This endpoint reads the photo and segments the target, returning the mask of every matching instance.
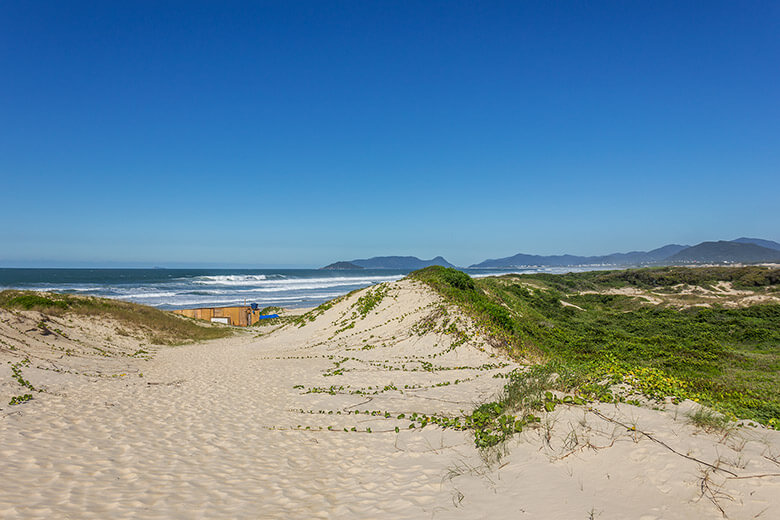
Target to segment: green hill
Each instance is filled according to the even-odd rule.
[[[425,260],[412,256],[383,256],[381,257],[375,257],[367,259],[357,259],[346,262],[337,262],[336,264],[342,263],[355,265],[360,268],[371,269],[387,269],[410,270],[421,269],[433,265],[437,265],[447,267],[455,267],[442,257],[438,256],[430,260]]]
[[[751,243],[746,243],[727,241],[718,241],[716,242],[706,242],[690,247],[679,252],[666,259],[666,263],[720,263],[724,262],[745,263],[780,262],[780,251],[774,250]]]
[[[474,279],[457,270],[432,266],[409,275],[433,287],[450,304],[456,305],[472,317],[492,344],[519,358],[539,361],[531,370],[512,374],[504,396],[520,395],[532,376],[547,388],[573,392],[585,398],[609,402],[633,401],[638,394],[656,401],[692,399],[717,409],[730,417],[754,420],[780,429],[780,305],[776,296],[780,290],[780,270],[752,266],[748,267],[669,268],[585,273],[509,275]],[[708,307],[697,306],[694,294],[677,294],[674,289],[677,284],[692,284],[716,299],[729,300],[730,294],[705,288],[722,281],[767,298],[764,304],[749,299],[729,308],[714,301]],[[617,291],[620,287],[635,289],[631,291]],[[632,388],[627,394],[620,386]]]
[[[363,269],[363,267],[357,265],[350,262],[343,261],[339,261],[331,264],[320,269],[325,270],[348,270]]]

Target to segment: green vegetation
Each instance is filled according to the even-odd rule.
[[[707,431],[723,431],[727,426],[728,420],[720,414],[704,407],[701,407],[689,415],[691,423]]]
[[[27,310],[35,309],[38,310],[55,308],[56,309],[66,310],[69,306],[68,300],[62,299],[51,298],[37,293],[31,293],[15,291],[3,291],[0,295],[0,305],[7,308],[21,308]]]
[[[30,394],[23,394],[25,395],[13,396],[9,402],[9,405],[17,405],[22,404],[33,399],[33,396]]]
[[[266,315],[277,314],[281,312],[283,312],[283,308],[278,306],[269,306],[262,308],[259,312],[260,315]]]
[[[578,397],[566,396],[561,399],[544,390],[550,382],[551,373],[547,367],[535,366],[524,372],[513,373],[504,393],[498,401],[484,404],[466,416],[453,416],[413,412],[403,413],[392,413],[386,410],[317,410],[317,414],[338,415],[362,415],[386,419],[397,423],[393,428],[379,431],[399,433],[401,428],[396,421],[402,421],[403,429],[420,429],[430,425],[436,425],[445,429],[468,430],[473,432],[476,447],[483,449],[498,445],[512,435],[523,430],[527,425],[541,422],[541,418],[530,412],[553,411],[557,405],[582,405],[585,401]],[[321,389],[309,389],[306,393],[327,393],[333,395],[344,392],[344,386]],[[354,427],[342,429],[346,432],[363,431],[371,434],[371,427],[361,431]],[[299,409],[300,413],[315,414],[314,410]],[[400,389],[391,386],[385,386],[384,391]],[[296,429],[313,429],[299,425]],[[334,426],[328,426],[326,430],[335,431]],[[296,385],[292,388],[303,389],[303,385]],[[313,428],[322,430],[321,426]],[[519,413],[514,415],[508,412]]]
[[[753,263],[766,262],[780,261],[780,251],[760,246],[753,243],[744,243],[727,241],[701,242],[703,243],[684,249],[664,260],[669,263],[690,262],[708,263],[729,262]]]
[[[27,379],[25,379],[22,373],[22,367],[30,367],[30,360],[26,358],[18,362],[11,364],[12,378],[16,380],[18,384],[32,391],[43,392],[43,390],[35,388]],[[29,393],[17,396],[13,396],[9,402],[9,405],[17,405],[22,404],[33,399],[33,395]]]
[[[193,321],[155,308],[117,300],[49,293],[40,293],[12,290],[0,291],[0,308],[39,311],[45,314],[58,316],[70,313],[80,315],[114,319],[124,327],[136,330],[156,344],[177,344],[192,341],[213,339],[230,335],[231,329],[199,325]]]
[[[680,284],[707,286],[720,281],[733,282],[735,288],[751,288],[773,286],[780,284],[780,269],[757,266],[747,267],[702,267],[698,268],[678,267],[646,268],[615,271],[596,271],[556,275],[541,273],[513,277],[523,280],[537,280],[558,291],[567,292],[625,287],[631,286],[646,289],[661,287],[667,288]]]
[[[359,297],[355,305],[356,311],[360,316],[361,318],[365,318],[371,310],[372,310],[380,303],[387,293],[387,286],[381,284],[374,289],[367,290],[363,296]]]
[[[309,322],[314,322],[316,319],[345,298],[351,295],[352,293],[330,300],[307,312],[305,314],[289,316],[283,316],[278,319],[284,318],[288,321],[281,321],[284,323],[291,323],[297,325],[299,328],[304,326]],[[277,321],[277,319],[267,320],[265,321]]]
[[[29,367],[30,363],[29,359],[25,359],[21,361],[11,365],[12,374],[12,378],[16,380],[20,385],[29,389],[33,391],[39,391],[27,380],[23,377],[22,370],[23,366]]]
[[[580,291],[599,291],[619,287],[654,288],[681,284],[698,285],[729,281],[738,287],[774,290],[780,280],[780,270],[757,267],[733,268],[668,268],[552,275],[546,274],[520,275],[474,279],[453,269],[430,267],[409,275],[432,286],[449,302],[457,304],[469,314],[494,345],[504,347],[513,356],[539,360],[542,371],[556,375],[544,381],[547,388],[573,392],[588,398],[610,401],[630,399],[632,391],[617,393],[614,385],[621,384],[651,399],[692,399],[718,410],[727,417],[749,419],[776,428],[780,427],[780,304],[763,304],[740,308],[702,307],[677,308],[650,304],[631,296],[608,294],[581,294]],[[514,375],[507,386],[507,393],[514,392],[512,384],[522,388],[524,377]]]
[[[251,325],[254,327],[261,327],[276,326],[282,324],[290,323],[300,318],[300,315],[289,315],[279,314],[284,312],[283,307],[273,306],[268,306],[259,310],[259,316],[266,316],[274,314],[279,316],[275,318],[268,318],[260,319]]]

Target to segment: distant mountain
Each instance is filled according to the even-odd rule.
[[[363,269],[363,267],[350,262],[340,261],[321,268],[323,270],[346,270]]]
[[[510,257],[487,260],[469,267],[476,268],[500,268],[530,266],[551,266],[556,267],[586,265],[617,265],[624,266],[656,263],[689,247],[685,245],[670,244],[648,252],[636,251],[625,253],[615,253],[607,255],[595,256],[556,255],[546,256],[538,255],[518,254]]]
[[[734,241],[719,241],[715,242],[705,242],[685,249],[665,259],[665,263],[710,263],[729,262],[748,263],[771,262],[780,262],[780,250],[771,249],[754,244]]]
[[[370,269],[387,269],[416,270],[433,265],[437,265],[447,267],[455,267],[440,256],[438,256],[430,260],[422,260],[416,257],[410,256],[385,256],[383,257],[375,257],[368,259],[358,259],[348,262],[361,268]]]
[[[586,257],[589,261],[585,263],[602,264],[625,265],[632,265],[656,263],[662,261],[671,256],[689,247],[686,245],[670,244],[647,252],[637,251],[626,253],[616,253],[604,256]]]
[[[470,266],[470,268],[487,269],[521,268],[530,266],[569,267],[588,265],[626,267],[648,265],[669,265],[683,263],[717,263],[726,262],[747,263],[780,262],[780,243],[763,239],[742,237],[732,241],[704,242],[694,246],[670,244],[648,251],[635,251],[595,256],[580,256],[568,254],[547,256],[520,253],[509,257],[487,260]],[[385,256],[366,259],[336,262],[322,269],[384,269],[417,270],[433,265],[448,267],[455,267],[440,256],[429,260],[424,260],[411,256]]]
[[[780,251],[780,243],[774,241],[755,238],[750,238],[742,237],[732,241],[732,242],[743,243],[747,243],[756,245],[770,249],[776,250]]]
[[[471,265],[470,268],[505,268],[525,266],[537,266],[541,265],[550,266],[562,266],[579,265],[585,263],[586,257],[567,255],[554,255],[550,256],[532,255],[520,253],[509,257],[494,259],[489,259],[477,264]]]

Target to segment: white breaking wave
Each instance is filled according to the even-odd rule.
[[[498,276],[512,274],[523,274],[534,273],[539,272],[532,270],[522,270],[518,271],[506,271],[485,273],[473,274],[470,276],[473,278],[481,278],[494,276]]]
[[[258,281],[262,281],[267,279],[266,275],[259,274],[257,275],[226,275],[204,276],[199,277],[192,281],[193,283],[206,285],[213,284],[224,284],[229,285],[237,283],[244,284]]]
[[[289,279],[253,279],[241,276],[209,277],[213,279],[198,278],[192,281],[193,284],[199,285],[222,286],[253,286],[274,288],[278,290],[316,289],[346,285],[366,285],[379,282],[393,281],[401,279],[403,275],[389,275],[385,276],[342,277],[303,278]]]
[[[297,291],[326,289],[338,287],[361,286],[372,285],[358,282],[346,283],[331,283],[333,284],[323,283],[317,284],[305,283],[302,281],[299,283],[282,286],[259,287],[248,289],[237,289],[230,291],[224,291],[227,293],[254,294]]]
[[[142,292],[140,293],[130,293],[117,295],[116,297],[123,299],[146,299],[159,298],[176,297],[181,294],[177,292]]]
[[[136,298],[120,297],[119,299],[158,306],[209,306],[232,305],[241,305],[245,302],[243,298],[178,298],[174,300],[168,300],[161,302],[143,302]],[[331,294],[271,297],[266,299],[254,301],[247,299],[247,303],[257,303],[262,307],[270,304],[281,303],[298,303],[311,302],[316,303],[342,295],[344,293],[333,293]]]
[[[66,286],[58,286],[36,287],[33,290],[41,292],[59,292],[63,291],[84,292],[95,292],[104,290],[101,286],[87,287],[73,287],[65,285]]]

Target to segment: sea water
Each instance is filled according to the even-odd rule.
[[[0,289],[20,289],[86,295],[124,300],[165,309],[240,305],[257,302],[260,306],[304,307],[313,306],[360,288],[379,283],[397,280],[408,274],[408,270],[372,269],[335,271],[311,269],[90,269],[0,268]],[[510,272],[505,270],[479,270],[463,269],[474,277]],[[511,272],[564,272],[584,269],[547,268]]]

